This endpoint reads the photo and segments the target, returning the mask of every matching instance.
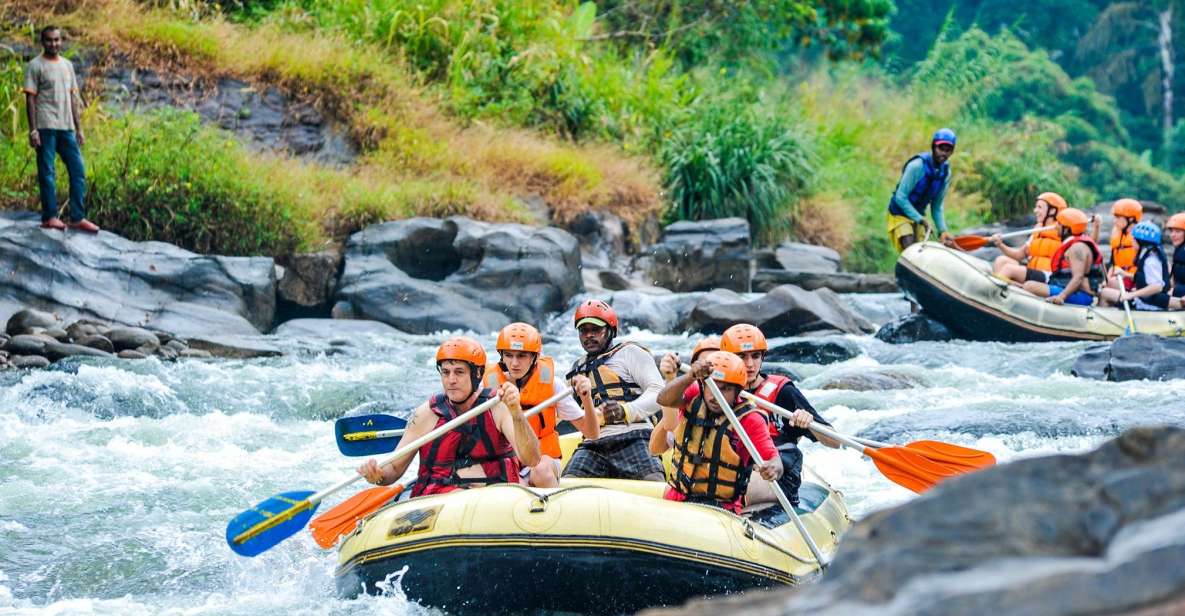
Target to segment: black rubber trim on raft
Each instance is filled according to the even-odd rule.
[[[346,574],[351,568],[365,565],[370,562],[413,553],[456,547],[464,549],[526,547],[535,550],[561,551],[585,548],[595,548],[607,552],[633,552],[644,553],[668,559],[673,558],[713,567],[741,572],[783,584],[790,584],[794,581],[792,576],[778,569],[757,564],[746,560],[639,539],[616,537],[570,535],[552,536],[534,534],[484,535],[471,534],[428,538],[375,548],[359,553],[338,568],[335,574],[339,576]]]
[[[912,263],[899,259],[896,265],[895,272],[898,283],[902,290],[922,307],[926,313],[950,328],[958,337],[969,340],[1013,342],[1084,341],[1104,341],[1112,339],[1102,335],[1043,327],[1018,318],[1003,311],[967,298],[921,271]]]
[[[586,614],[611,614],[632,613],[650,607],[679,605],[699,596],[734,594],[752,589],[774,588],[810,580],[815,574],[795,579],[784,575],[782,581],[684,558],[673,559],[665,555],[614,549],[611,545],[571,545],[554,550],[524,542],[520,545],[457,545],[424,550],[362,564],[341,572],[336,579],[338,594],[345,597],[382,592],[381,584],[395,575],[401,576],[400,588],[408,599],[424,606],[443,609],[450,614],[470,614],[568,612]]]

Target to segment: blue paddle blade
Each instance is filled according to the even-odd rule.
[[[392,452],[396,449],[401,436],[392,436],[381,438],[375,438],[374,432],[393,430],[402,430],[406,428],[406,420],[386,414],[373,414],[339,418],[335,424],[335,433],[339,451],[346,456],[369,456]]]
[[[233,551],[242,556],[252,557],[265,551],[304,528],[317,508],[317,504],[308,503],[307,499],[315,493],[311,491],[292,491],[276,495],[241,513],[228,523],[226,534],[228,544]]]

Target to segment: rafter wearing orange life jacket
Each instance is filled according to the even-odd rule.
[[[524,379],[515,383],[520,391],[520,402],[525,413],[555,394],[555,370],[553,358],[540,355],[536,361],[535,365]],[[556,459],[561,459],[562,452],[557,431],[557,410],[554,404],[542,412],[527,419],[540,441],[541,453]],[[503,369],[500,363],[492,363],[487,366],[485,383],[487,387],[496,388],[510,378],[509,374]]]
[[[1052,263],[1051,258],[1060,246],[1062,241],[1056,228],[1042,231],[1034,231],[1030,236],[1028,250],[1030,255],[1026,266],[1030,269],[1046,272],[1052,272]],[[1037,221],[1034,228],[1041,228],[1047,226],[1053,226],[1056,218],[1056,213],[1067,207],[1065,200],[1058,193],[1047,192],[1040,195],[1036,198],[1046,203],[1047,211],[1044,221]]]
[[[1137,270],[1136,259],[1139,249],[1138,244],[1132,235],[1133,227],[1142,220],[1142,205],[1134,199],[1124,198],[1116,201],[1112,206],[1112,214],[1117,218],[1123,218],[1127,221],[1125,227],[1121,233],[1112,232],[1110,239],[1111,256],[1110,261],[1111,273],[1113,276],[1118,269],[1129,275],[1123,278],[1125,288],[1131,290],[1133,282],[1132,278]]]

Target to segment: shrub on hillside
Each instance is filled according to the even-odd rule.
[[[1185,188],[1180,181],[1169,173],[1150,165],[1148,161],[1124,149],[1095,142],[1091,142],[1071,148],[1066,157],[1082,169],[1083,183],[1097,194],[1100,200],[1111,200],[1125,196],[1162,203],[1172,210],[1181,209],[1185,202]]]
[[[666,218],[673,220],[700,220],[735,216],[747,219],[756,237],[767,241],[789,228],[791,207],[807,186],[814,169],[814,154],[809,146],[790,123],[778,116],[764,116],[756,114],[749,105],[722,101],[702,103],[691,108],[660,140],[660,157],[666,169],[666,184],[671,205]]]
[[[1087,206],[1093,196],[1078,187],[1077,178],[1057,160],[1053,143],[1058,136],[1049,126],[1036,122],[1030,122],[1019,127],[1015,134],[1000,141],[994,149],[973,159],[971,172],[961,182],[959,187],[962,192],[978,192],[989,202],[992,218],[999,220],[1006,220],[1029,214],[1037,195],[1049,191],[1060,193],[1068,202],[1077,206]]]
[[[296,207],[297,200],[282,186],[272,185],[253,163],[253,156],[225,133],[201,125],[198,116],[189,113],[162,112],[145,115],[130,115],[118,120],[96,123],[88,143],[89,210],[93,218],[109,229],[135,240],[158,240],[172,243],[197,252],[233,255],[286,254],[307,246],[317,235],[317,221],[305,215]]]

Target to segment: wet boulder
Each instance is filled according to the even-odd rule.
[[[245,359],[275,357],[283,354],[281,350],[269,341],[257,336],[206,335],[188,338],[186,342],[188,348],[209,353],[214,357],[238,359]],[[139,351],[146,355],[151,354],[142,347]]]
[[[875,329],[873,325],[846,305],[837,294],[827,289],[808,291],[792,285],[782,285],[755,299],[748,299],[728,290],[720,289],[707,294],[700,299],[690,317],[687,329],[707,333],[720,333],[732,325],[739,323],[750,323],[760,328],[767,337],[793,336],[814,332],[837,332],[857,334],[871,333]]]
[[[343,338],[347,339],[372,335],[385,336],[398,335],[398,330],[382,322],[366,320],[332,319],[295,319],[282,324],[274,330],[273,335],[292,338],[296,337],[323,340],[338,338]]]
[[[38,355],[14,355],[9,358],[9,363],[13,368],[24,369],[40,369],[48,367],[51,363],[49,359]]]
[[[24,334],[14,336],[6,342],[3,349],[14,355],[38,355],[44,353],[45,344],[56,341],[49,337],[39,334]]]
[[[315,312],[328,313],[341,265],[342,257],[338,252],[326,251],[326,252],[295,254],[284,258],[277,277],[278,310],[283,313],[303,314]]]
[[[1072,373],[1082,377],[1113,381],[1146,380],[1165,380],[1185,378],[1185,338],[1168,338],[1145,334],[1134,334],[1116,339],[1108,346],[1100,345],[1090,348],[1079,357],[1072,369]]]
[[[203,256],[161,242],[134,242],[106,231],[94,235],[43,230],[37,225],[37,218],[5,213],[0,216],[0,262],[7,264],[9,274],[0,279],[0,318],[9,318],[13,313],[28,307],[49,311],[65,319],[92,318],[118,324],[164,330],[184,334],[214,331],[229,333],[256,334],[272,327],[275,307],[275,282],[272,258]]]
[[[774,346],[769,349],[765,356],[765,361],[819,364],[828,364],[845,361],[860,355],[861,351],[859,347],[851,341],[843,338],[823,338],[798,340]]]
[[[116,328],[109,331],[108,337],[116,350],[135,349],[145,346],[156,347],[160,347],[160,340],[154,333],[142,328]]]
[[[718,289],[746,292],[750,289],[750,231],[748,222],[740,217],[710,220],[676,222],[664,228],[660,241],[647,249],[649,260],[649,276],[654,284],[677,292],[706,291]]]
[[[571,235],[557,228],[483,223],[459,216],[446,219],[417,218],[375,225],[353,235],[347,244],[344,269],[335,298],[334,316],[378,320],[410,333],[429,333],[446,329],[467,329],[479,332],[492,332],[513,321],[538,322],[548,313],[564,310],[570,298],[583,289],[579,245]]]
[[[849,614],[924,615],[1040,614],[1050,616],[1083,616],[1101,614],[1174,614],[1180,611],[1185,578],[1185,444],[1185,429],[1166,427],[1135,428],[1089,453],[1024,459],[946,481],[924,495],[896,507],[878,511],[855,523],[840,545],[831,567],[817,584],[692,603],[683,609],[655,611],[650,614],[735,614],[840,616]]]
[[[38,328],[43,329],[58,326],[58,319],[54,315],[46,312],[29,308],[24,308],[12,314],[8,319],[5,330],[8,335],[13,336],[31,333],[33,329]]]
[[[921,313],[904,316],[884,325],[876,332],[875,337],[880,340],[893,344],[903,344],[921,341],[948,341],[953,339],[953,335],[945,325]]]
[[[686,323],[703,293],[651,293],[639,291],[620,291],[612,294],[608,300],[617,313],[622,327],[634,327],[662,334],[679,333],[686,330]]]
[[[826,390],[867,391],[883,391],[909,389],[925,386],[926,382],[920,377],[889,368],[880,368],[868,370],[852,371],[828,376],[822,383],[812,386]]]

